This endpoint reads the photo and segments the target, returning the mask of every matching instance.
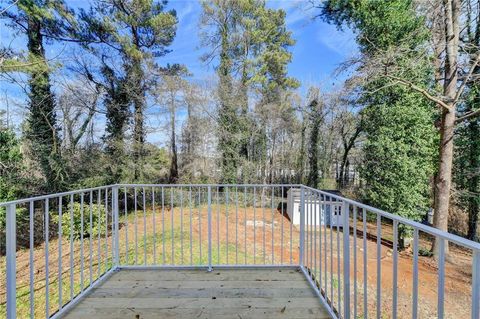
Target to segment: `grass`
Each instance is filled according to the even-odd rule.
[[[198,211],[192,214],[192,235],[190,237],[189,212],[185,211],[180,219],[176,216],[172,222],[170,212],[166,210],[165,217],[164,232],[162,233],[160,214],[156,212],[156,236],[153,235],[153,211],[145,211],[146,224],[143,223],[143,211],[121,217],[121,227],[119,233],[119,256],[121,265],[189,265],[204,266],[208,265],[208,244],[205,224],[200,226],[199,220],[206,221],[206,208],[200,208],[201,218]],[[80,240],[75,240],[73,244],[73,268],[70,267],[70,253],[69,238],[63,238],[61,244],[59,239],[50,239],[49,244],[49,260],[48,271],[49,285],[47,294],[46,282],[45,245],[43,244],[34,249],[34,260],[33,309],[35,317],[45,317],[47,311],[46,306],[46,297],[49,297],[49,315],[55,313],[71,299],[89,286],[91,277],[93,282],[113,267],[112,244],[112,238],[110,232],[107,238],[104,233],[100,238],[84,238],[83,242],[84,256],[82,268],[81,250],[82,246]],[[212,264],[239,264],[253,264],[263,260],[263,252],[257,248],[256,256],[241,249],[233,243],[225,241],[225,237],[212,235]],[[30,287],[29,274],[30,270],[28,249],[23,249],[17,252],[17,318],[26,318],[30,316]],[[6,317],[6,284],[0,284],[0,317]],[[4,255],[0,259],[0,273],[6,273],[6,261]],[[61,266],[62,271],[59,279],[59,254],[60,246],[62,251]],[[225,217],[224,210],[219,207],[223,218]],[[90,259],[90,243],[93,254]],[[135,232],[137,237],[137,247],[135,243]],[[217,207],[212,210],[216,213]],[[199,226],[203,228],[200,233]],[[83,276],[83,288],[81,282]],[[217,225],[212,221],[213,226]]]

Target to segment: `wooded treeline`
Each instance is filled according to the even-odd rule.
[[[342,68],[351,74],[345,84],[327,92],[318,85],[302,90],[307,85],[287,74],[295,39],[286,24],[286,11],[271,8],[262,0],[223,0],[203,1],[198,34],[207,53],[198,58],[215,69],[215,76],[200,81],[184,64],[159,64],[158,58],[174,55],[169,48],[175,38],[178,21],[174,3],[150,0],[92,0],[88,9],[71,9],[64,0],[8,1],[0,7],[2,21],[11,31],[25,36],[25,51],[4,44],[0,49],[0,76],[2,81],[16,84],[27,97],[28,105],[15,105],[23,114],[21,123],[12,123],[12,115],[4,112],[0,126],[0,200],[81,187],[123,182],[168,183],[302,183],[321,188],[337,188],[372,205],[415,220],[423,220],[430,206],[435,208],[434,226],[478,240],[480,201],[480,135],[479,78],[480,4],[478,0],[449,0],[428,2],[411,0],[332,0],[310,3],[310,9],[317,18],[354,31],[359,49],[357,56],[345,62]],[[69,59],[55,59],[45,53],[48,46],[62,44]],[[147,142],[151,136],[161,137],[162,145]],[[13,99],[6,97],[2,104],[11,104]]]

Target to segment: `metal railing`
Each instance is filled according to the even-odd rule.
[[[87,293],[119,269],[174,268],[263,267],[299,267],[332,318],[403,317],[422,317],[422,308],[419,304],[423,287],[421,246],[434,240],[438,243],[437,269],[429,269],[429,276],[435,275],[436,308],[433,312],[437,318],[451,317],[445,310],[446,299],[451,298],[446,292],[446,242],[452,243],[465,254],[471,273],[467,269],[464,276],[471,289],[471,298],[461,306],[475,319],[480,318],[480,244],[330,193],[300,185],[211,185],[197,184],[175,185],[121,185],[105,186],[0,203],[0,212],[6,215],[4,240],[0,238],[0,249],[4,255],[0,268],[5,270],[6,285],[0,300],[0,315],[5,314],[7,318],[58,318],[71,308]],[[403,275],[406,263],[409,267],[411,292],[405,294]],[[398,240],[412,237],[409,254],[402,253],[399,246],[409,246]]]

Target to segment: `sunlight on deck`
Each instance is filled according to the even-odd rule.
[[[149,318],[243,318],[329,318],[301,271],[293,268],[257,268],[253,269],[214,269],[211,273],[204,270],[122,270],[115,273],[83,299],[69,312],[63,318],[73,319],[80,318],[130,318],[134,319]]]

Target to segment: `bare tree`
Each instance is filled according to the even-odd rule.
[[[68,150],[70,154],[74,154],[80,141],[86,134],[90,125],[91,125],[94,117],[97,112],[97,104],[101,94],[99,88],[83,81],[74,81],[65,85],[63,92],[59,95],[58,106],[61,112],[62,118],[64,136],[63,143],[64,143],[63,147]]]
[[[180,108],[185,108],[187,105],[186,99],[188,83],[184,78],[189,75],[188,72],[184,66],[176,65],[168,66],[160,71],[162,71],[161,81],[157,89],[157,98],[160,104],[164,106],[168,111],[169,115],[170,133],[170,143],[171,159],[169,181],[171,183],[176,183],[179,177],[177,142],[177,132],[176,128],[177,114]]]

